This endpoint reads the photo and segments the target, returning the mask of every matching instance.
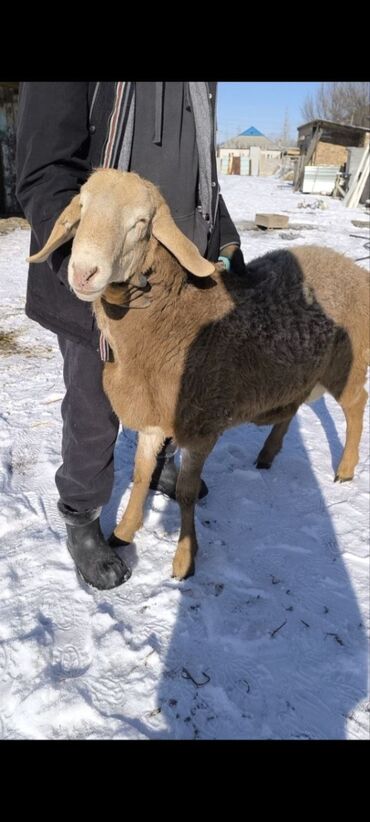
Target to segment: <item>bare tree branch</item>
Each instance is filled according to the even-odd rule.
[[[314,99],[308,94],[301,109],[302,114],[306,122],[320,118],[348,124],[366,127],[370,127],[370,82],[331,82],[329,83],[322,83],[317,91]]]

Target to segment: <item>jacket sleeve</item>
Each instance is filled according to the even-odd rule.
[[[232,220],[229,213],[223,198],[219,192],[218,196],[217,213],[217,219],[219,222],[219,254],[226,245],[234,244],[240,246],[241,242],[240,237]],[[214,133],[216,133],[216,111],[217,89],[218,84],[216,81],[208,82],[212,112]],[[216,151],[216,145],[212,153],[213,180],[217,182]],[[219,188],[214,190],[217,198],[216,192]]]
[[[220,193],[218,206],[220,225],[220,253],[224,247],[230,244],[234,244],[240,246],[240,237],[232,220],[225,203],[221,194]]]
[[[26,82],[21,84],[17,128],[16,172],[17,176],[16,193],[20,204],[31,226],[38,248],[43,246],[57,218],[86,180],[91,170],[88,155],[90,138],[88,116],[88,82]],[[54,252],[48,259],[49,266],[62,282],[67,286],[67,271],[71,242]]]

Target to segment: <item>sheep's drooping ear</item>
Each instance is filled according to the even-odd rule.
[[[166,204],[162,203],[153,219],[152,230],[154,237],[162,243],[177,259],[184,268],[193,274],[198,277],[203,277],[208,276],[214,273],[214,265],[202,257],[194,243],[187,238],[176,225]]]
[[[36,263],[45,262],[51,253],[70,239],[75,235],[80,218],[80,196],[76,195],[69,204],[59,216],[45,245],[39,252],[27,258],[27,262]]]

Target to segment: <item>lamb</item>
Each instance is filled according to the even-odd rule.
[[[59,246],[74,237],[68,272],[69,284],[78,298],[91,302],[98,324],[113,351],[114,361],[105,364],[103,386],[121,423],[139,432],[132,491],[127,509],[114,531],[115,540],[130,543],[143,522],[143,508],[157,454],[166,437],[174,437],[183,452],[176,492],[181,511],[181,530],[173,565],[173,575],[182,579],[193,573],[197,546],[194,512],[204,462],[224,430],[246,422],[274,425],[256,461],[257,468],[269,468],[280,449],[291,420],[301,404],[328,391],[342,407],[346,420],[346,444],[334,479],[352,480],[359,457],[359,446],[367,393],[364,387],[368,363],[369,277],[366,271],[336,251],[324,247],[304,246],[269,253],[247,264],[244,277],[233,275],[205,259],[176,226],[157,187],[133,173],[98,168],[59,217],[44,248],[30,258],[31,262],[42,262]]]

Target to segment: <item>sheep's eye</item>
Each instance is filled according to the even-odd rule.
[[[147,225],[147,219],[143,218],[141,218],[137,220],[136,221],[128,230],[129,232],[141,226],[141,227]]]

